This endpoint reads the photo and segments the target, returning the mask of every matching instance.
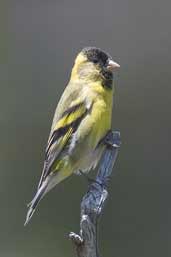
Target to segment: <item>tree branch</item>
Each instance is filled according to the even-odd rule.
[[[96,179],[90,186],[89,190],[83,198],[81,204],[81,212],[80,231],[80,235],[78,235],[73,232],[69,233],[69,237],[73,242],[76,247],[77,257],[99,257],[98,246],[97,241],[97,231],[98,221],[101,213],[104,206],[104,203],[108,195],[107,188],[107,183],[111,175],[116,158],[118,153],[118,149],[120,145],[120,132],[114,132],[110,131],[105,138],[104,141],[106,145],[106,148],[103,155],[101,159],[100,166]]]

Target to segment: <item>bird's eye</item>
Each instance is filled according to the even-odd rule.
[[[98,59],[93,59],[93,63],[97,64],[98,63]]]

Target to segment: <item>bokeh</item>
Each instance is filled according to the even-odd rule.
[[[79,1],[53,0],[43,1],[12,0],[1,2],[0,12],[2,21],[0,26],[2,30],[0,38],[0,150],[0,257],[68,257],[75,256],[74,248],[68,238],[68,232],[79,230],[80,201],[87,189],[87,183],[83,177],[72,176],[62,183],[44,198],[30,223],[27,227],[23,226],[27,209],[26,205],[33,197],[41,172],[44,156],[44,151],[56,105],[69,79],[70,73],[76,54],[85,46],[96,46],[108,51],[121,66],[120,70],[115,75],[115,83],[116,93],[114,97],[113,120],[113,128],[121,131],[122,143],[109,190],[110,194],[100,224],[100,247],[102,256],[133,257],[171,257],[171,152],[170,148],[171,114],[171,35],[170,31],[171,17],[170,13],[171,5],[170,1],[148,0],[141,1],[133,0]]]

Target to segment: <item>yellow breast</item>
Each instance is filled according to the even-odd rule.
[[[109,129],[111,129],[112,110],[113,100],[113,90],[111,89],[107,89],[100,85],[101,84],[95,85],[95,83],[92,87],[95,94],[94,97],[94,102],[91,114],[92,118],[91,122],[93,122],[92,130],[91,131],[91,135],[94,148],[98,144],[99,140],[103,138],[106,134]]]

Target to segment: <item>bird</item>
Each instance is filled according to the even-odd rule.
[[[101,157],[105,147],[103,140],[102,140],[111,128],[112,116],[114,87],[113,83],[114,71],[120,67],[119,63],[114,62],[111,56],[107,53],[99,48],[93,47],[84,47],[78,54],[72,69],[70,79],[57,105],[52,124],[45,152],[45,157],[42,174],[39,181],[36,193],[33,199],[28,205],[28,209],[24,226],[27,225],[34,213],[41,199],[53,188],[59,183],[74,173],[78,175],[81,173],[86,174],[91,170],[95,169]]]

